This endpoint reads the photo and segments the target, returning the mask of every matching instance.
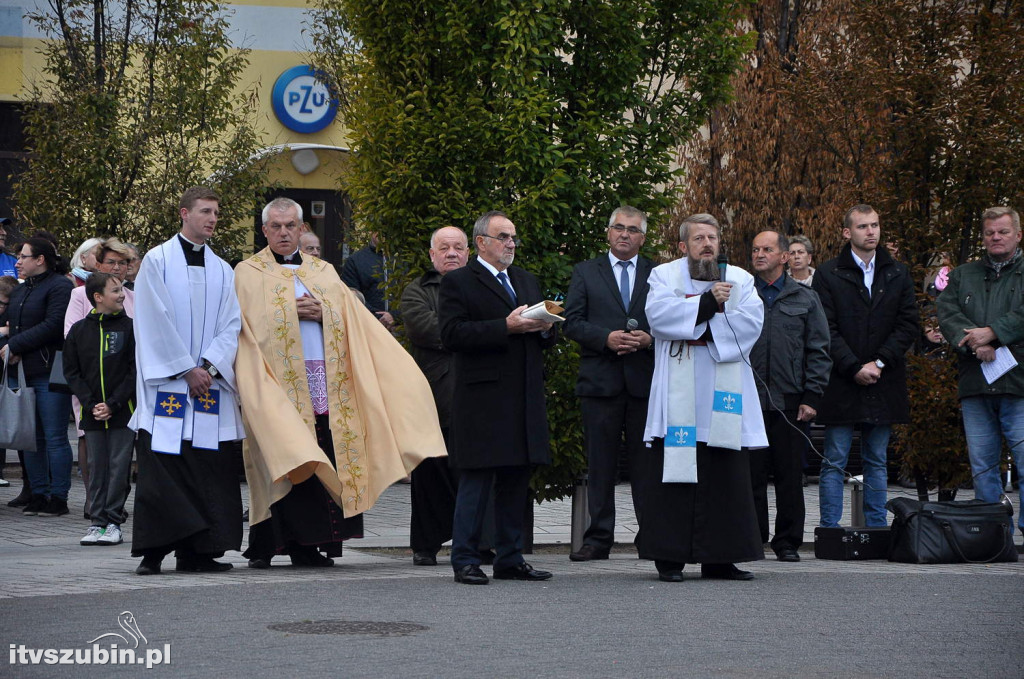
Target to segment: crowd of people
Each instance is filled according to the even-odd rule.
[[[702,578],[750,580],[754,574],[735,565],[764,558],[767,543],[781,562],[799,561],[805,522],[803,476],[810,422],[826,427],[819,491],[821,526],[836,527],[843,520],[843,489],[853,438],[860,433],[866,525],[885,526],[887,450],[892,426],[910,419],[905,355],[922,335],[911,272],[884,244],[879,214],[868,204],[850,207],[841,226],[845,243],[837,257],[814,267],[811,240],[768,230],[753,238],[749,271],[723,258],[718,220],[708,214],[691,214],[679,226],[677,259],[658,266],[642,254],[648,216],[629,205],[614,208],[604,229],[608,251],[574,268],[562,320],[532,310],[544,300],[538,279],[513,263],[521,241],[508,214],[488,211],[467,232],[449,225],[429,235],[430,270],[404,288],[398,309],[390,305],[387,279],[393,272],[376,235],[339,270],[320,258],[320,244],[295,201],[278,197],[262,209],[262,229],[268,246],[232,268],[208,245],[219,217],[219,196],[206,187],[192,187],[180,197],[180,233],[145,254],[113,237],[88,239],[66,263],[52,235],[39,231],[7,251],[9,220],[0,220],[0,355],[14,389],[20,372],[36,394],[36,450],[19,452],[23,490],[10,504],[35,517],[67,515],[73,456],[67,434],[72,412],[78,431],[78,462],[87,489],[83,546],[120,544],[134,456],[137,463],[132,548],[140,576],[161,574],[164,557],[174,552],[178,571],[219,572],[233,567],[217,558],[243,547],[239,450],[249,491],[248,567],[268,569],[274,556],[287,556],[296,567],[331,567],[348,539],[362,536],[362,518],[388,486],[411,475],[413,564],[430,567],[449,538],[455,582],[480,585],[490,582],[481,565],[493,564],[492,578],[543,582],[553,576],[524,561],[524,524],[532,469],[550,462],[543,354],[564,336],[580,345],[577,386],[588,469],[589,525],[571,561],[607,560],[613,545],[619,453],[624,449],[638,524],[637,549],[665,582],[681,582],[686,564],[700,564]],[[1024,273],[1019,214],[999,206],[981,214],[984,256],[942,274],[930,338],[958,354],[960,396],[976,497],[993,503],[1001,497],[1000,460],[1004,439],[1018,468],[1024,463]],[[767,503],[769,475],[778,499],[773,527]],[[394,337],[400,327],[412,348],[408,353]]]

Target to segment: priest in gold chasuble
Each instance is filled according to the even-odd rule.
[[[270,246],[237,266],[234,274],[243,319],[235,367],[247,438],[244,454],[250,501],[249,566],[266,569],[274,555],[287,554],[296,566],[330,566],[340,553],[343,539],[362,536],[362,516],[388,486],[409,474],[423,459],[446,455],[429,384],[406,351],[344,285],[331,264],[297,250],[302,216],[301,206],[288,198],[277,198],[263,210],[263,231]]]

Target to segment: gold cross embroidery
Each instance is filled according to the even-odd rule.
[[[182,404],[178,403],[173,395],[169,395],[160,405],[165,409],[166,414],[173,416],[176,410],[182,408]]]
[[[204,410],[209,411],[217,403],[216,399],[211,396],[209,392],[208,392],[197,398],[197,401],[202,405]]]

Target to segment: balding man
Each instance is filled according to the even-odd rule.
[[[774,479],[777,513],[771,546],[779,561],[796,562],[800,560],[798,551],[803,542],[805,510],[802,482],[802,455],[805,438],[799,427],[806,427],[815,417],[820,400],[828,381],[831,365],[828,324],[816,292],[784,273],[789,255],[789,243],[783,234],[773,231],[763,231],[755,237],[752,246],[752,263],[755,287],[764,305],[764,320],[761,333],[750,354],[750,360],[758,379],[756,384],[768,440],[768,448],[750,450],[751,476],[762,542],[768,542],[769,528],[767,493],[767,478],[770,469]]]
[[[301,253],[320,258],[321,256],[321,246],[319,238],[313,231],[303,231],[299,237],[299,249]]]
[[[412,346],[412,355],[430,383],[445,443],[449,440],[449,430],[454,384],[451,353],[442,345],[438,317],[438,299],[442,276],[466,265],[468,254],[467,234],[455,227],[447,226],[436,230],[431,236],[429,254],[433,268],[409,284],[402,293],[401,303],[406,333]],[[437,564],[436,556],[442,544],[452,538],[452,519],[454,514],[456,481],[446,458],[425,460],[412,474],[410,540],[414,564],[424,566]]]
[[[288,554],[294,566],[325,567],[333,565],[332,556],[341,556],[342,540],[362,536],[362,515],[388,486],[407,475],[424,457],[444,455],[444,445],[425,379],[407,353],[342,284],[333,266],[318,258],[301,254],[298,246],[302,217],[300,205],[282,196],[263,209],[263,231],[269,247],[238,265],[235,276],[243,322],[235,368],[240,389],[244,394],[242,412],[248,436],[244,453],[250,496],[250,536],[246,555],[252,568],[268,568],[274,555]]]

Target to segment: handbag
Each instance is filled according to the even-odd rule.
[[[36,451],[36,422],[35,389],[26,386],[23,364],[18,366],[18,386],[15,390],[8,387],[8,354],[4,361],[3,381],[0,387],[0,449],[13,449],[30,452]]]
[[[926,502],[904,498],[894,498],[885,505],[894,515],[890,538],[889,561],[924,564],[1016,562],[1019,556],[1011,538],[1013,507],[1007,502],[990,503],[979,500],[947,502]]]
[[[52,364],[49,379],[49,391],[70,394],[71,391],[64,374],[63,363],[63,354],[62,350],[58,350],[55,354]]]

